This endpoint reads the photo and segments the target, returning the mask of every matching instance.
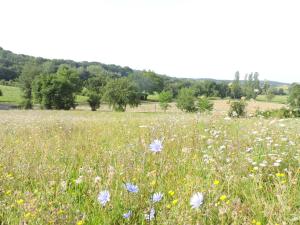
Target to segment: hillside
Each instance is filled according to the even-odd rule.
[[[34,62],[40,65],[48,72],[55,72],[60,65],[65,64],[76,68],[80,71],[82,79],[86,79],[89,75],[86,68],[90,66],[96,66],[102,69],[105,74],[112,76],[128,76],[129,74],[142,72],[128,67],[122,67],[117,65],[111,64],[105,64],[98,62],[89,62],[85,61],[81,62],[77,62],[72,60],[58,59],[48,59],[40,57],[36,57],[20,54],[16,54],[10,51],[4,49],[0,47],[0,80],[5,80],[9,81],[18,78],[21,73],[22,69],[25,64],[30,62]],[[209,80],[218,83],[224,82],[229,83],[233,80],[219,80],[208,78],[195,78],[197,79],[189,78],[177,78],[170,76],[156,74],[159,76],[166,82],[172,82],[176,81],[193,83],[194,81]],[[269,81],[271,86],[284,86],[290,84],[274,81]]]

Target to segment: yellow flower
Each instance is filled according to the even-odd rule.
[[[174,197],[175,192],[171,190],[167,193],[172,197],[173,195]]]
[[[172,204],[175,205],[178,203],[178,199],[176,199],[172,201]]]
[[[227,196],[226,195],[222,195],[220,198],[221,201],[225,201],[227,198]]]
[[[76,224],[79,225],[83,225],[84,223],[84,221],[83,220],[79,220],[79,222],[78,220]]]
[[[60,215],[64,213],[64,210],[60,209],[58,212],[59,216]]]
[[[257,221],[255,225],[261,225],[261,222]]]
[[[155,186],[156,182],[154,179],[150,184],[151,186]]]
[[[17,199],[17,204],[20,205],[21,205],[25,202],[24,201],[23,199],[19,199],[18,201]]]
[[[31,213],[29,212],[24,215],[25,219],[27,219],[31,217]]]
[[[11,190],[8,190],[4,193],[7,195],[11,195]]]
[[[283,173],[276,173],[276,176],[279,177],[284,177],[286,175]]]
[[[254,218],[252,221],[252,224],[256,224],[256,220]]]
[[[169,209],[171,208],[171,204],[167,204],[166,208],[167,206],[167,209]]]
[[[221,182],[218,180],[214,180],[213,184],[214,182],[214,185],[217,185]]]

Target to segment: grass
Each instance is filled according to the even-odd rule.
[[[122,113],[75,111],[36,111],[12,111],[0,112],[0,222],[6,224],[230,224],[299,224],[300,220],[300,121],[296,119],[290,120],[267,120],[255,118],[227,120],[222,116],[200,116],[195,114],[173,113]],[[204,194],[204,202],[199,209],[192,209],[189,203],[191,196],[199,191]],[[110,201],[102,207],[97,200],[99,192],[107,189],[111,195]],[[149,144],[155,139],[163,140],[163,150],[155,154],[149,150]],[[124,188],[124,182],[131,182],[139,186],[139,193],[128,193]],[[149,197],[155,192],[163,193],[163,200],[152,205]],[[149,212],[151,207],[155,208],[156,216],[151,222],[146,221],[144,214]],[[131,209],[132,213],[131,219],[124,219],[122,215]]]
[[[18,87],[6,86],[0,85],[0,89],[1,89],[3,94],[4,95],[0,96],[0,104],[3,103],[11,104],[15,105],[19,105],[21,102],[22,101],[21,96],[21,92],[19,88]]]
[[[2,90],[3,94],[4,95],[0,96],[0,105],[1,103],[3,104],[20,105],[22,101],[21,92],[21,91],[19,87],[15,87],[9,86],[0,85],[0,89]],[[87,104],[87,99],[89,98],[85,96],[77,95],[76,98],[76,102],[79,104]]]
[[[287,100],[288,96],[286,95],[275,95],[275,97],[270,101],[273,102],[282,104],[286,104],[287,102]],[[257,96],[256,100],[259,101],[263,101],[268,102],[266,96],[267,95],[261,95]]]

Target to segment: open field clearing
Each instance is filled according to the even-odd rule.
[[[224,116],[208,116],[202,117],[197,114],[171,113],[123,113],[76,111],[13,111],[0,111],[0,223],[7,224],[151,224],[264,224],[296,225],[300,223],[300,120],[295,119],[279,120],[268,120],[256,118],[240,119],[224,119]],[[152,142],[156,139],[161,140],[162,147],[159,142]]]

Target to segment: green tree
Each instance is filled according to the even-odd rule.
[[[231,93],[231,97],[235,99],[238,99],[242,97],[242,90],[240,84],[240,75],[238,70],[235,74],[235,78],[231,85],[230,84]]]
[[[1,89],[0,90],[0,96],[3,96],[3,93]]]
[[[172,100],[173,96],[171,91],[162,91],[159,95],[159,103],[161,108],[165,111],[170,107],[170,104],[169,104]]]
[[[137,107],[140,103],[140,94],[139,94],[137,86],[131,81],[127,78],[123,78],[115,79],[108,82],[106,86],[105,87],[105,91],[103,96],[103,100],[107,102],[111,108],[112,107],[115,111],[119,111],[122,112],[126,110],[126,106],[129,105],[132,107]]]
[[[189,112],[193,112],[197,111],[197,109],[195,105],[195,93],[193,89],[189,88],[181,88],[179,92],[177,98],[177,107],[183,111]]]
[[[87,91],[88,100],[87,100],[90,106],[92,111],[96,111],[100,106],[101,95],[102,97],[103,93],[105,84],[106,86],[107,81],[106,77],[105,77],[101,75],[94,75],[87,80],[85,84],[85,87]]]
[[[199,97],[198,104],[198,108],[199,112],[203,113],[204,112],[211,112],[213,110],[213,106],[214,104],[210,101],[209,100],[207,97],[201,97],[200,99]]]
[[[38,66],[36,62],[32,61],[25,64],[22,70],[21,74],[18,79],[22,92],[22,96],[23,100],[22,105],[25,109],[31,109],[33,105],[32,100],[33,99],[32,94],[32,86],[34,78],[40,74],[41,70],[39,66]]]
[[[266,97],[267,101],[271,102],[272,100],[275,96],[275,94],[273,94],[277,91],[276,90],[275,88],[269,88],[268,90],[267,88]]]
[[[56,74],[42,75],[35,79],[34,86],[34,95],[37,102],[40,103],[42,108],[51,109],[61,109],[68,110],[76,107],[75,100],[76,95],[80,90],[81,86],[80,83],[79,76],[76,70],[63,65],[58,70]]]
[[[288,102],[292,109],[295,109],[300,110],[300,84],[299,84],[293,83],[295,84],[292,84],[289,90],[289,93]]]

